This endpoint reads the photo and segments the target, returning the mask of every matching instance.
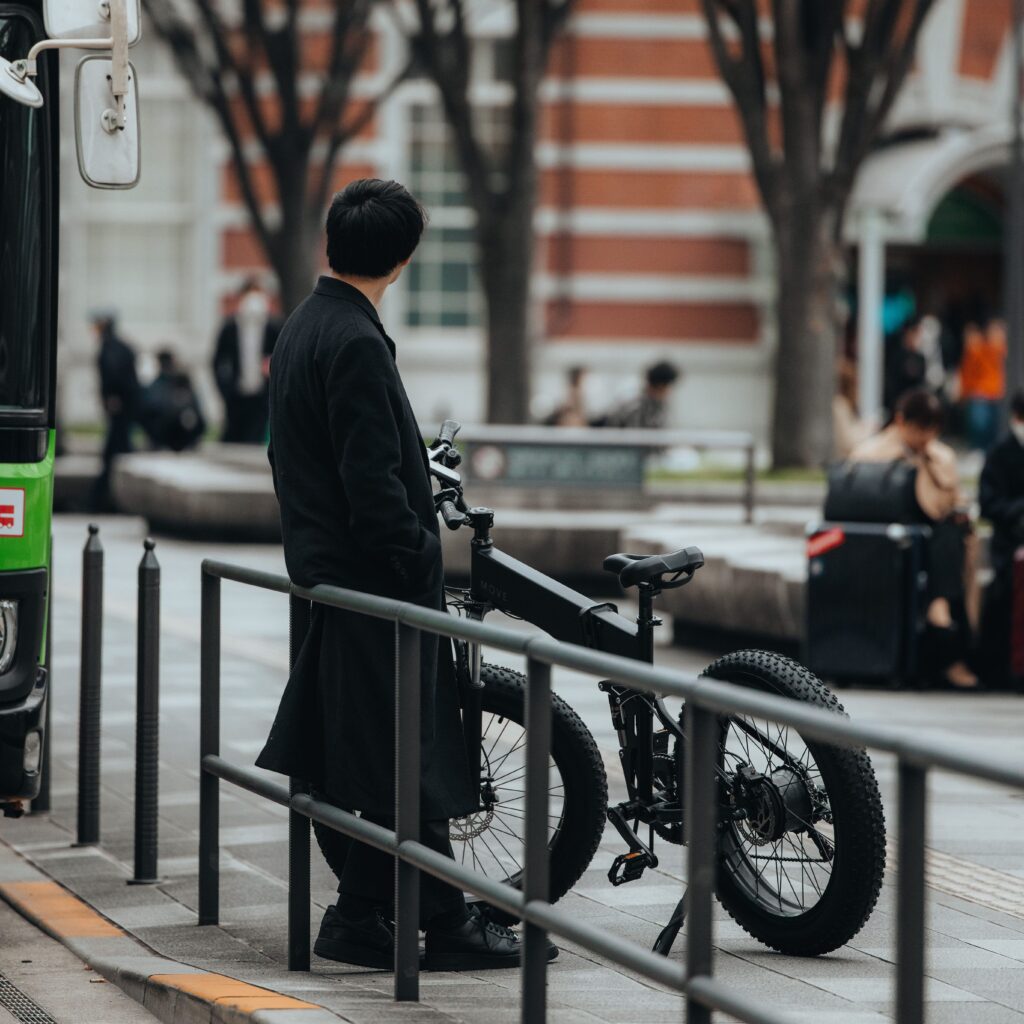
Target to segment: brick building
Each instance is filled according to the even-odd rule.
[[[771,248],[737,120],[706,43],[699,0],[579,0],[567,34],[555,53],[543,92],[542,197],[536,220],[540,248],[535,286],[537,412],[559,392],[562,370],[577,363],[591,367],[590,394],[596,408],[632,387],[645,363],[669,357],[688,371],[676,398],[675,423],[687,426],[765,428],[769,417],[773,352]],[[125,334],[149,351],[168,341],[204,375],[218,319],[233,288],[260,263],[222,143],[151,34],[133,53],[143,87],[143,181],[135,192],[101,196],[83,188],[69,163],[64,174],[62,327],[65,419],[96,418],[85,315],[91,305],[121,309]],[[1009,130],[1010,65],[1007,30],[1011,0],[939,0],[922,36],[915,71],[891,118],[887,133],[903,140],[874,155],[862,174],[848,224],[853,279],[859,264],[862,288],[907,287],[940,305],[967,265],[974,286],[992,294],[998,283],[1003,171]],[[482,344],[470,217],[434,90],[426,80],[402,84],[343,155],[336,182],[366,175],[399,178],[431,207],[431,226],[410,270],[388,298],[383,318],[400,343],[403,369],[419,414],[426,424],[448,413],[472,422],[483,414]],[[498,131],[509,96],[502,77],[508,11],[488,4],[477,26],[475,99]],[[372,96],[403,62],[406,44],[389,19],[379,18],[376,41],[357,83],[357,94]],[[330,12],[311,3],[303,17],[313,51]]]

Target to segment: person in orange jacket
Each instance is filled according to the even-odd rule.
[[[1006,374],[1005,367],[1007,348],[1005,325],[1000,319],[993,319],[983,326],[970,322],[965,329],[964,345],[960,368],[960,398],[964,405],[965,420],[969,442],[973,448],[986,452],[995,441],[999,423],[999,411],[1006,392]]]

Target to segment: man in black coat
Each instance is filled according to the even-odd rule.
[[[1018,393],[1012,400],[1010,431],[987,455],[979,485],[980,514],[991,522],[993,531],[990,547],[990,560],[995,576],[986,591],[982,612],[981,643],[983,678],[987,684],[997,688],[1006,688],[1011,682],[1010,662],[1011,624],[1014,584],[1014,553],[1024,542],[1024,393]]]
[[[271,462],[280,505],[286,563],[292,580],[305,587],[332,584],[443,610],[444,604],[441,545],[423,439],[398,372],[395,343],[385,333],[376,308],[417,247],[425,222],[424,211],[397,182],[356,181],[334,197],[327,220],[327,255],[333,274],[320,278],[312,294],[293,312],[280,334],[270,369]],[[314,604],[311,623],[266,745],[256,764],[306,781],[329,801],[391,828],[394,820],[394,624]],[[450,856],[449,820],[477,810],[479,782],[470,778],[459,714],[451,642],[423,634],[421,658],[422,710],[421,838],[424,843]],[[394,945],[391,906],[394,889],[393,858],[314,823],[320,848],[339,879],[339,901],[326,912],[314,950],[327,959],[385,968],[393,966]],[[517,936],[467,908],[461,893],[424,874],[421,878],[421,924],[426,930],[426,967],[451,970],[519,965]]]
[[[102,404],[107,423],[103,449],[101,473],[94,483],[91,504],[95,509],[106,510],[114,506],[110,486],[113,464],[117,457],[133,451],[132,430],[136,420],[139,391],[135,351],[117,334],[115,314],[103,312],[92,315],[92,326],[99,343],[97,362]]]
[[[269,299],[253,277],[244,282],[239,292],[236,312],[225,320],[219,332],[212,364],[215,381],[224,403],[225,417],[222,441],[247,444],[263,444],[266,439],[268,407],[267,370],[279,331],[279,322],[271,315]]]

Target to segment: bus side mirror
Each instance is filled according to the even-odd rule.
[[[75,78],[75,131],[79,172],[84,181],[92,187],[107,189],[129,189],[138,183],[140,171],[140,140],[137,77],[133,64],[127,63],[126,89],[120,116],[113,91],[114,63],[109,57],[94,55],[83,58],[77,66]]]
[[[112,36],[111,8],[110,0],[44,0],[43,13],[47,35],[54,39],[87,39],[106,38]],[[128,0],[125,4],[127,46],[133,46],[139,41],[141,33],[140,0]]]

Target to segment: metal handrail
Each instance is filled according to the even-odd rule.
[[[199,923],[218,923],[218,780],[227,781],[290,808],[289,968],[309,969],[309,910],[308,835],[310,819],[395,855],[397,877],[395,998],[418,1000],[418,871],[424,871],[512,912],[523,919],[522,1020],[536,1024],[546,1019],[546,949],[549,930],[685,995],[688,1024],[710,1024],[712,1009],[754,1024],[783,1024],[784,1018],[712,979],[711,913],[715,871],[715,768],[718,720],[721,713],[755,716],[798,729],[803,736],[847,748],[869,748],[893,753],[898,760],[898,853],[896,1018],[899,1024],[919,1024],[923,1020],[925,819],[927,771],[936,768],[1024,790],[1024,764],[1012,765],[970,750],[965,744],[892,727],[860,724],[824,709],[553,640],[452,616],[444,612],[331,586],[300,587],[281,575],[209,559],[202,563],[202,664]],[[581,670],[649,693],[685,699],[686,760],[681,772],[686,815],[688,901],[686,967],[577,920],[547,902],[547,779],[550,742],[550,669],[554,665]],[[222,579],[290,595],[293,665],[308,619],[310,602],[393,621],[396,626],[396,754],[396,830],[389,830],[312,797],[293,782],[290,789],[219,757],[220,583]],[[525,864],[523,892],[456,863],[419,843],[419,633],[423,631],[527,656]]]

